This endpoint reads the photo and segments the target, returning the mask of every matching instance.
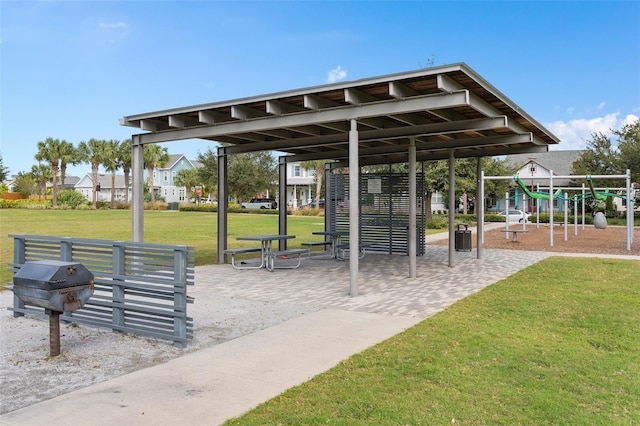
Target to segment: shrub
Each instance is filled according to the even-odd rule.
[[[51,208],[51,202],[48,200],[43,200],[15,199],[10,200],[6,199],[0,199],[0,208],[11,208],[34,209],[46,209]]]
[[[87,204],[87,201],[83,195],[75,190],[71,190],[67,189],[60,192],[57,197],[58,203],[62,206],[67,206],[74,209],[83,204]]]

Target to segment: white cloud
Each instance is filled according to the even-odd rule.
[[[566,109],[566,113],[568,114],[572,114],[575,110],[575,108],[574,107],[570,107]]]
[[[347,75],[347,71],[342,69],[341,66],[338,66],[332,70],[328,72],[327,78],[327,82],[330,83],[334,83],[338,81],[343,80]]]
[[[114,44],[123,41],[127,36],[129,32],[130,28],[129,24],[121,21],[115,22],[109,22],[98,22],[98,32],[97,37],[98,43],[103,43]]]
[[[605,107],[606,103],[607,102],[602,102],[598,105],[597,109],[600,110],[601,110]]]
[[[121,21],[119,22],[112,23],[108,23],[100,22],[99,24],[99,28],[104,29],[127,29],[129,25]]]
[[[624,125],[638,120],[638,116],[631,114],[627,115],[624,119],[619,119],[619,113],[612,113],[604,116],[590,119],[576,119],[568,121],[557,121],[545,124],[545,127],[558,137],[561,142],[553,149],[562,150],[586,149],[586,141],[591,139],[592,133],[602,133],[606,135],[611,135],[611,129],[617,130]]]
[[[638,116],[633,114],[630,114],[626,116],[622,122],[620,127],[622,127],[624,125],[628,125],[640,120],[640,116],[639,118]]]

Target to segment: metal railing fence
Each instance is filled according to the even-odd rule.
[[[57,260],[81,263],[95,275],[94,294],[82,308],[72,312],[66,312],[60,317],[63,321],[81,323],[101,327],[110,328],[115,331],[143,335],[173,341],[175,347],[186,347],[187,342],[193,335],[193,318],[187,316],[187,304],[194,302],[187,294],[187,287],[194,284],[194,269],[195,249],[191,246],[172,245],[32,235],[9,235],[14,241],[14,261],[8,265],[11,272],[17,272],[25,262],[37,260]],[[27,313],[45,316],[43,308],[27,305],[14,295],[13,316],[22,316]]]

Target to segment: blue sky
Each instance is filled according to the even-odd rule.
[[[640,116],[640,1],[573,1],[569,2],[483,1],[379,1],[297,1],[120,1],[4,1],[0,2],[0,150],[9,172],[29,171],[36,162],[37,142],[52,137],[75,143],[92,138],[124,140],[136,130],[118,125],[122,116],[313,86],[334,81],[353,80],[463,61],[562,140],[557,149],[583,149],[592,132],[608,132]],[[191,158],[215,145],[208,141],[185,141],[166,144],[171,154],[184,153]],[[70,169],[70,174],[83,175],[90,170],[88,164]]]

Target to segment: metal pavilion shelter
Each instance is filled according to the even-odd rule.
[[[449,65],[251,97],[126,116],[119,121],[121,125],[137,128],[146,132],[132,135],[132,164],[133,186],[132,209],[132,240],[143,241],[143,146],[147,144],[192,139],[204,139],[229,144],[218,149],[219,190],[218,237],[218,257],[222,264],[227,241],[227,159],[229,155],[266,150],[286,153],[280,160],[279,205],[286,205],[286,161],[331,160],[349,168],[349,189],[352,194],[358,194],[359,168],[365,165],[408,163],[410,186],[409,218],[409,239],[410,277],[415,279],[416,269],[415,182],[417,161],[449,159],[449,210],[454,211],[454,159],[525,153],[548,152],[548,146],[560,142],[557,138],[508,98],[463,62]],[[353,254],[358,252],[358,197],[350,197],[349,202],[350,241]],[[350,256],[350,295],[358,295],[358,256]],[[454,238],[454,217],[449,215],[449,264],[453,264]],[[279,233],[287,233],[286,208],[279,211]],[[478,258],[481,258],[481,241],[477,240]]]

